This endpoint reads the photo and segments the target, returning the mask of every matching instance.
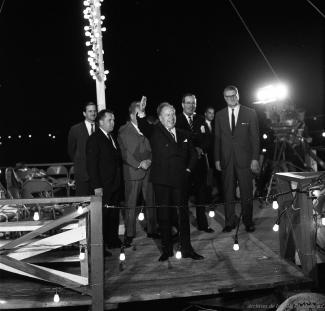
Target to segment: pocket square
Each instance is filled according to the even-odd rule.
[[[242,122],[241,125],[248,125],[250,123],[244,122]]]
[[[186,139],[182,142],[188,142],[188,140]]]

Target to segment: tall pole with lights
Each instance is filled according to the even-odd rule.
[[[101,26],[105,17],[101,15],[101,11],[100,9],[102,0],[84,0],[83,3],[85,7],[84,12],[84,18],[88,21],[88,25],[84,26],[85,34],[87,40],[85,45],[91,48],[88,51],[88,60],[90,67],[90,74],[96,82],[97,105],[99,110],[106,108],[105,93],[105,86],[106,76],[109,71],[104,69],[104,64],[103,55],[104,53],[102,39],[102,33],[107,29]]]

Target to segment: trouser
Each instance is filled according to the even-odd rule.
[[[144,178],[140,180],[125,180],[125,194],[126,206],[128,207],[125,211],[125,216],[126,236],[130,237],[134,237],[136,234],[136,218],[140,210],[135,208],[137,205],[138,199],[141,193],[145,202],[145,205],[149,207],[145,208],[146,217],[147,233],[154,234],[152,233],[157,233],[157,217],[156,208],[154,207],[153,188],[152,183],[148,182],[149,174],[147,174]]]
[[[190,238],[189,212],[186,200],[186,195],[183,189],[158,184],[154,184],[154,189],[156,204],[160,206],[157,208],[158,215],[158,219],[159,227],[161,232],[162,240],[162,245],[163,251],[170,252],[172,251],[172,243],[171,230],[173,222],[173,214],[176,210],[176,208],[172,206],[177,206],[179,226],[180,238],[181,252],[190,252],[192,249]]]

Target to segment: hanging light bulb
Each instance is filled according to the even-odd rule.
[[[279,206],[277,201],[276,200],[272,202],[272,208],[275,210],[277,210]]]
[[[56,292],[53,298],[53,301],[56,303],[60,302],[60,298],[58,293],[56,289]]]
[[[79,258],[81,261],[85,259],[85,250],[84,246],[81,246],[80,251]]]
[[[82,205],[79,205],[78,208],[78,210],[77,210],[79,214],[82,214],[83,213],[83,209]]]
[[[276,222],[273,227],[273,231],[276,232],[279,230],[279,226]]]
[[[214,210],[210,210],[209,213],[209,217],[211,218],[215,217],[215,211]]]
[[[234,251],[238,251],[239,249],[238,239],[235,239],[234,246],[233,244],[233,249]]]
[[[36,211],[35,213],[34,211],[33,219],[34,221],[38,221],[40,219],[39,214],[40,213]]]
[[[180,260],[182,257],[181,251],[179,250],[177,250],[175,256],[176,259]]]
[[[121,247],[121,250],[119,258],[120,261],[125,261],[126,259],[124,248],[125,247]]]
[[[145,220],[144,219],[144,213],[141,211],[138,216],[138,220],[141,221]]]

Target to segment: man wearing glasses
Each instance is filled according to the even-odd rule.
[[[255,226],[252,219],[253,205],[253,173],[259,173],[259,167],[258,161],[259,153],[259,131],[257,117],[254,110],[239,104],[239,96],[238,89],[234,86],[227,86],[223,93],[227,106],[216,114],[215,121],[215,161],[216,169],[222,172],[223,187],[225,202],[225,226],[222,232],[229,232],[237,226],[239,219],[235,212],[235,192],[237,183],[239,184],[242,214],[242,219],[247,232],[251,232],[255,231]]]

